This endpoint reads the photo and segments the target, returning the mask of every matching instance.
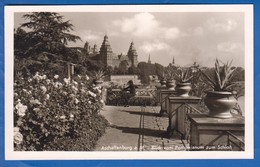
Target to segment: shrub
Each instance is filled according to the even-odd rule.
[[[78,76],[71,80],[66,78],[62,79],[56,74],[52,79],[48,79],[46,75],[41,75],[37,73],[32,77],[24,78],[20,76],[15,79],[14,86],[14,140],[15,150],[35,151],[46,150],[64,150],[63,146],[67,145],[67,142],[78,140],[83,136],[92,136],[90,140],[85,141],[89,147],[84,147],[89,150],[103,131],[105,127],[105,120],[103,119],[98,124],[92,119],[100,119],[99,111],[103,108],[103,102],[101,98],[101,88],[91,84],[88,80],[88,76],[82,77],[83,76]],[[98,128],[99,135],[89,131],[92,128]],[[55,147],[49,147],[58,142],[60,144]]]

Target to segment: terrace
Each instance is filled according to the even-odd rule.
[[[137,94],[133,99],[131,107],[121,107],[119,102],[116,106],[107,105],[101,113],[109,121],[110,125],[105,134],[100,139],[95,150],[100,151],[182,151],[203,150],[207,151],[211,150],[228,151],[244,151],[244,118],[240,109],[239,111],[237,104],[233,110],[233,117],[228,119],[224,119],[208,117],[206,113],[205,108],[198,97],[179,97],[174,90],[160,89],[161,88],[153,89],[137,89]],[[115,96],[120,94],[118,89],[113,89],[111,95]],[[148,107],[147,99],[150,99]],[[142,104],[141,105],[142,99],[144,99]]]

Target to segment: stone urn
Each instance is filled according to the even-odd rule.
[[[207,92],[207,94],[205,98],[205,104],[209,110],[209,116],[219,118],[231,118],[232,116],[231,112],[230,111],[234,106],[237,102],[237,100],[236,100],[231,92],[219,91],[209,91],[211,92]]]
[[[175,90],[175,80],[167,80],[166,83],[166,87],[170,90]]]
[[[160,83],[162,87],[166,87],[166,80],[160,80]]]
[[[98,86],[103,85],[101,84],[105,81],[101,80],[94,80],[93,83]]]
[[[175,89],[178,95],[182,97],[188,97],[189,95],[189,93],[191,89],[191,83],[177,83]]]

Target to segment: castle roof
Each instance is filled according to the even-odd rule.
[[[136,50],[133,42],[131,42],[128,52],[128,55],[137,55],[137,51]]]
[[[104,39],[101,46],[100,51],[107,51],[112,52],[112,49],[108,40],[108,36],[106,35],[105,34]]]

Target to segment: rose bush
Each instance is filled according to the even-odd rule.
[[[63,78],[63,79],[56,75],[50,78],[45,75],[37,73],[32,77],[24,78],[20,76],[15,79],[14,84],[14,140],[15,150],[35,151],[46,150],[64,150],[64,145],[66,145],[66,150],[77,150],[82,149],[89,150],[93,147],[99,136],[101,136],[108,122],[98,113],[103,108],[103,103],[101,97],[101,87],[98,87],[90,82],[88,76],[77,76],[72,79]],[[79,146],[75,146],[75,141],[80,140],[83,136],[92,139],[88,140],[84,140],[85,147]],[[70,145],[69,146],[68,141],[74,144]],[[99,120],[99,122],[95,122],[95,120]]]

